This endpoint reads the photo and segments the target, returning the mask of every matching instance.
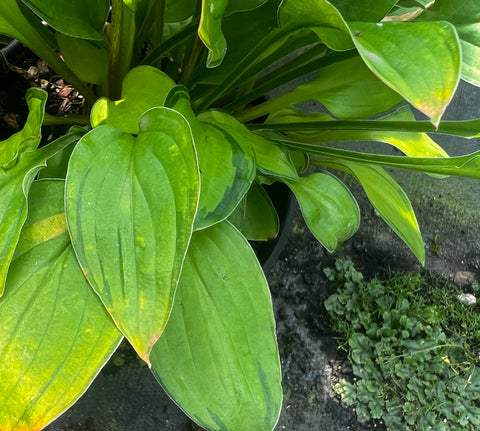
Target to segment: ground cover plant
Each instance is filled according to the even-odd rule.
[[[355,407],[358,418],[361,422],[374,418],[383,420],[391,431],[418,430],[477,430],[480,424],[480,375],[478,349],[480,342],[480,320],[477,305],[471,302],[475,295],[465,293],[452,283],[442,278],[425,277],[417,274],[394,274],[388,279],[366,281],[350,261],[338,260],[334,269],[326,269],[327,276],[339,286],[338,292],[332,295],[324,303],[332,319],[332,325],[341,338],[340,344],[347,352],[352,365],[355,378],[353,382],[341,381],[336,388],[345,403]]]
[[[269,240],[278,233],[278,216],[263,186],[276,182],[284,183],[295,193],[308,227],[329,252],[356,232],[360,218],[356,200],[334,173],[336,169],[352,175],[360,182],[378,213],[423,263],[425,256],[424,245],[410,200],[384,168],[414,169],[438,176],[455,175],[480,178],[479,152],[451,158],[430,137],[439,133],[475,138],[480,132],[480,120],[445,122],[441,118],[461,79],[478,86],[480,4],[475,0],[462,1],[360,0],[267,0],[5,0],[0,3],[0,33],[23,42],[84,97],[84,114],[56,117],[45,114],[46,92],[32,87],[24,97],[30,111],[24,127],[0,145],[0,430],[42,429],[78,399],[125,336],[177,404],[197,423],[208,430],[272,430],[276,425],[282,402],[280,366],[270,294],[263,272],[248,240]],[[363,153],[361,146],[340,148],[344,141],[377,140],[400,150],[397,156]],[[43,125],[73,125],[63,136],[51,142],[41,136]],[[273,98],[268,96],[274,89],[313,72],[314,77]],[[296,108],[299,103],[313,100],[322,104],[327,112],[306,114]],[[414,109],[425,116],[425,120],[415,120]]]

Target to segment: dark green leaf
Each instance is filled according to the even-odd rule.
[[[100,126],[88,133],[77,145],[70,159],[66,189],[66,212],[74,248],[87,277],[118,326],[142,358],[148,363],[151,348],[162,333],[169,315],[182,264],[190,238],[199,195],[199,175],[190,128],[183,117],[172,109],[156,108],[148,111],[139,119],[140,131],[137,137],[110,126]]]
[[[152,369],[158,380],[180,407],[201,426],[209,430],[248,430],[269,431],[273,429],[278,419],[282,399],[281,376],[270,293],[261,268],[251,248],[241,234],[229,224],[225,222],[194,233],[184,266],[172,313],[164,333],[152,350]]]

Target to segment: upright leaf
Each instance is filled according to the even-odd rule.
[[[80,263],[88,279],[118,326],[142,358],[148,363],[150,350],[162,333],[167,321],[185,254],[190,240],[199,194],[199,175],[190,128],[184,118],[175,111],[165,108],[148,110],[139,120],[140,130],[137,137],[110,126],[99,126],[87,134],[77,145],[70,159],[66,188],[66,213],[73,244]]]
[[[355,45],[366,64],[383,82],[399,93],[403,97],[430,118],[432,123],[437,126],[457,87],[460,75],[461,53],[457,34],[453,26],[447,22],[397,22],[373,23],[353,22],[349,24]]]
[[[117,127],[120,127],[123,131],[131,133],[138,133],[139,129],[138,120],[141,115],[146,111],[154,107],[164,106],[165,100],[169,92],[175,85],[174,81],[161,71],[151,66],[138,66],[130,71],[125,77],[122,84],[122,96],[120,100],[115,101],[111,101],[104,97],[97,100],[91,111],[91,123],[93,127],[106,124]]]
[[[270,294],[263,272],[251,248],[238,231],[229,224],[225,222],[194,233],[185,263],[171,316],[164,333],[152,350],[152,370],[159,381],[179,406],[199,425],[209,430],[244,430],[269,431],[273,429],[278,419],[282,397],[280,364],[278,354]]]
[[[30,211],[8,276],[6,293],[0,300],[0,429],[5,431],[42,429],[75,402],[85,391],[119,343],[122,337],[84,277],[76,260],[68,234],[63,205],[64,181],[42,181],[33,184],[29,201]]]
[[[35,133],[36,129],[25,133],[26,140],[18,143],[21,150],[15,160],[14,166],[9,168],[0,168],[0,291],[0,296],[3,294],[7,272],[19,237],[22,226],[25,221],[27,213],[27,198],[31,183],[40,169],[44,167],[47,159],[75,140],[80,138],[81,134],[77,133],[68,134],[59,140],[36,151],[30,151],[38,145],[39,136],[29,136],[31,132]],[[38,111],[29,116],[30,125],[32,129],[36,128],[41,120],[43,114]],[[43,110],[44,100],[38,99],[31,102],[31,107],[35,106],[34,110]],[[40,90],[29,92],[29,97]]]
[[[296,181],[284,180],[294,193],[299,203],[304,218],[310,230],[318,240],[329,252],[333,252],[340,243],[348,239],[357,231],[360,221],[360,215],[357,202],[343,183],[331,174],[324,172],[318,172],[300,178]]]
[[[67,35],[84,39],[103,40],[103,27],[107,18],[110,4],[110,0],[20,0],[30,8],[44,20],[53,28]]]

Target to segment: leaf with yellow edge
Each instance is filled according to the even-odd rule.
[[[42,429],[67,409],[83,394],[109,357],[114,352],[122,337],[83,275],[70,243],[63,207],[64,181],[39,181],[33,184],[29,202],[30,211],[8,276],[6,293],[0,300],[0,430],[5,431]]]

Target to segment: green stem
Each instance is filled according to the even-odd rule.
[[[123,0],[112,0],[112,10],[111,25],[109,34],[110,38],[109,71],[109,97],[115,100],[121,98],[121,89],[123,78],[130,69],[135,37],[135,15],[129,8],[124,5]]]
[[[195,34],[195,39],[193,45],[192,51],[188,56],[188,60],[185,66],[181,76],[180,83],[188,87],[188,85],[194,69],[201,54],[204,48],[204,45],[200,38]]]
[[[71,115],[63,117],[58,117],[45,113],[44,117],[43,126],[66,125],[70,125],[74,124],[79,125],[89,125],[90,121],[89,116],[85,115]]]
[[[247,125],[250,130],[268,129],[281,132],[302,131],[329,130],[372,130],[387,131],[406,132],[429,133],[451,135],[468,138],[472,138],[480,136],[480,119],[456,121],[447,121],[441,122],[437,128],[428,121],[385,121],[363,120],[318,121],[287,123],[252,123]],[[272,104],[276,99],[272,99]]]

